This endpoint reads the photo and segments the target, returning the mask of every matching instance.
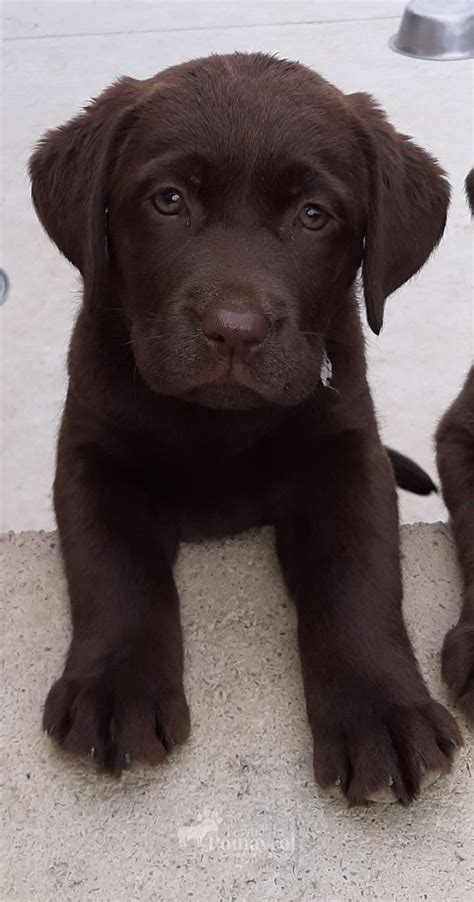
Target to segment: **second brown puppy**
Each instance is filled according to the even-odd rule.
[[[450,513],[464,581],[463,605],[459,621],[446,637],[442,653],[443,671],[445,679],[459,703],[469,717],[474,721],[474,368],[472,366],[461,392],[441,421],[436,435],[438,464],[444,497]],[[474,215],[474,168],[466,178],[466,190],[472,214]]]

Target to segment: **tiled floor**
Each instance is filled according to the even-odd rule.
[[[370,372],[384,437],[395,446],[409,453],[433,473],[432,434],[436,422],[458,389],[472,355],[472,318],[471,295],[472,257],[469,219],[462,191],[463,178],[472,164],[472,68],[469,62],[436,63],[411,60],[390,52],[386,42],[396,28],[402,4],[393,0],[327,2],[182,2],[154,3],[91,2],[4,3],[2,185],[3,267],[11,278],[11,293],[1,312],[3,323],[2,401],[3,483],[3,528],[49,528],[53,523],[50,500],[55,438],[65,386],[64,360],[78,295],[78,278],[41,231],[31,206],[25,165],[35,141],[44,130],[65,120],[121,73],[143,78],[168,65],[197,55],[237,49],[273,51],[303,61],[347,91],[367,90],[376,95],[396,125],[437,155],[449,173],[454,193],[447,233],[441,248],[419,276],[390,301],[384,334],[378,339],[368,337]],[[407,496],[402,499],[403,519],[436,519],[445,514],[440,499],[421,500]]]

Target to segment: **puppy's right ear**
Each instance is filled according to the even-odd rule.
[[[135,108],[140,96],[140,82],[130,78],[124,78],[115,83],[96,99],[80,114],[64,125],[47,133],[41,140],[31,158],[29,167],[32,184],[32,198],[39,218],[47,233],[67,259],[81,271],[84,284],[84,302],[89,309],[94,309],[106,287],[108,263],[106,230],[107,190],[111,172],[130,123],[130,114]]]

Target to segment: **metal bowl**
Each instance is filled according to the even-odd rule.
[[[413,0],[407,4],[402,17],[398,33],[390,39],[389,44],[392,49],[401,54],[422,59],[445,60],[466,59],[474,56],[474,10],[472,0]]]

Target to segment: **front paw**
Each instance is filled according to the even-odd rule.
[[[456,626],[446,635],[442,652],[442,667],[444,679],[451,690],[460,706],[470,718],[474,721],[474,622],[460,620]]]
[[[463,744],[460,732],[453,718],[442,706],[428,697],[415,703],[402,704],[391,700],[390,693],[377,688],[356,698],[346,699],[339,710],[313,719],[314,753],[314,769],[317,782],[322,788],[345,796],[350,805],[363,804],[369,801],[399,801],[405,805],[417,798],[421,790],[449,771],[457,750]]]
[[[43,717],[43,728],[53,740],[66,750],[81,756],[88,756],[99,768],[118,775],[134,761],[155,764],[161,763],[174,746],[185,741],[190,733],[189,711],[180,680],[171,680],[157,671],[156,662],[139,653],[124,658],[121,654],[100,660],[80,664],[81,655],[76,653],[74,669],[67,667],[61,679],[54,683],[46,699]]]

